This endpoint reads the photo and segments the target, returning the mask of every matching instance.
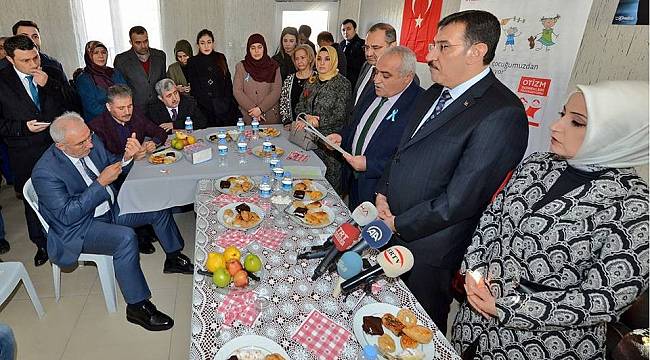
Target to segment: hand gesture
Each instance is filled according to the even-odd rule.
[[[248,110],[248,115],[252,117],[256,117],[258,118],[262,116],[262,112],[258,105]]]
[[[367,167],[366,166],[366,157],[362,155],[353,156],[347,155],[343,155],[344,159],[350,164],[353,169],[359,172],[361,172],[366,171]]]
[[[104,187],[109,185],[116,180],[122,171],[122,162],[120,161],[106,167],[99,175],[97,179],[98,183]]]
[[[123,158],[126,161],[128,161],[135,157],[138,153],[142,151],[142,147],[138,140],[137,141],[136,134],[132,133],[131,137],[127,138],[127,140],[125,148],[125,152]]]
[[[326,136],[327,139],[331,142],[339,146],[340,146],[342,142],[342,138],[340,134],[334,133],[331,134]],[[326,143],[326,147],[331,150],[333,150],[333,148]]]
[[[467,295],[468,303],[480,314],[487,319],[489,319],[496,316],[496,298],[491,293],[486,281],[479,272],[467,271],[465,277],[465,285],[464,285]]]
[[[142,146],[144,147],[146,152],[148,153],[152,153],[156,148],[156,144],[152,141],[145,141]]]
[[[39,124],[37,125],[38,120],[34,119],[27,122],[26,123],[28,130],[34,133],[37,133],[42,131],[48,128],[49,124]]]
[[[166,122],[168,123],[163,123],[158,126],[168,132],[173,130],[173,123],[171,122]]]
[[[33,76],[35,82],[40,86],[43,87],[45,86],[48,80],[48,76],[41,68],[33,70],[29,73]]]

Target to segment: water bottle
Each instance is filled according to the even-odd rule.
[[[377,360],[378,358],[378,350],[376,346],[377,345],[365,345],[363,348],[359,358],[361,360]]]
[[[253,117],[252,120],[251,124],[252,130],[252,138],[256,140],[257,138],[258,140],[259,126],[259,120],[255,117]]]
[[[221,142],[222,138],[225,142],[226,140],[226,132],[223,130],[219,130],[217,134],[218,141]]]
[[[219,140],[218,147],[219,167],[223,167],[226,166],[226,159],[228,152],[228,146],[226,141],[225,138]]]
[[[291,192],[293,189],[293,180],[289,171],[284,171],[284,176],[282,180],[282,190],[286,192]]]
[[[245,130],[245,124],[242,117],[239,117],[237,123],[237,128],[240,133],[243,133]]]
[[[239,164],[244,165],[247,161],[246,157],[247,155],[248,145],[246,141],[246,137],[242,133],[239,137],[237,144],[237,148],[239,155]]]
[[[185,131],[188,133],[192,133],[193,131],[193,122],[190,116],[187,116],[184,123]]]
[[[280,161],[277,155],[278,154],[274,152],[273,154],[272,152],[271,158],[269,161],[270,169],[273,170],[277,165]]]
[[[274,190],[280,190],[281,188],[281,183],[283,179],[284,175],[284,170],[281,164],[279,162],[278,164],[274,169],[273,167],[274,183]]]
[[[262,199],[267,199],[271,197],[271,187],[270,183],[269,176],[266,175],[262,177],[262,180],[259,186],[259,194]]]

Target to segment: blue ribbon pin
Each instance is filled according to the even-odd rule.
[[[393,110],[389,116],[387,116],[385,120],[388,120],[392,122],[395,122],[397,114],[398,114],[398,109],[393,109]]]

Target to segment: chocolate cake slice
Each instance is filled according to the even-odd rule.
[[[364,316],[363,321],[362,328],[364,332],[370,335],[383,335],[384,333],[382,323],[382,319],[378,317],[372,316]]]
[[[232,184],[228,181],[223,180],[221,181],[220,182],[220,188],[223,189],[229,189],[231,185]]]
[[[244,211],[250,212],[250,208],[247,204],[243,203],[241,203],[235,207],[235,209],[238,213],[242,213]]]

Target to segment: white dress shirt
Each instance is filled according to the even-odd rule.
[[[367,84],[367,83],[372,80],[370,78],[375,67],[376,66],[371,66],[369,70],[365,75],[358,89],[356,96],[355,102],[354,104],[356,105],[363,91],[363,90]]]
[[[362,154],[365,154],[365,151],[372,137],[380,125],[382,121],[391,121],[386,119],[388,112],[406,89],[410,86],[410,82],[401,92],[389,98],[382,106],[367,133],[362,148]],[[382,98],[377,96],[375,99],[367,109],[361,119],[356,129],[353,140],[352,149],[353,153],[356,148],[358,139],[362,130],[367,122],[369,117],[379,104]]]
[[[30,76],[29,74],[25,74],[21,72],[14,66],[15,71],[19,77],[29,97],[35,102],[29,87],[29,81],[26,76]],[[37,89],[38,89],[38,85],[33,77],[32,78],[32,82],[36,88]]]
[[[452,98],[446,102],[443,107],[442,111],[448,107],[454,101],[466,92],[470,88],[490,73],[490,68],[486,67],[483,71],[466,81],[451,89],[444,87],[440,94],[445,90],[447,90]],[[431,116],[438,102],[440,97],[439,96],[427,112],[416,129],[411,136],[411,139],[417,132]]]

